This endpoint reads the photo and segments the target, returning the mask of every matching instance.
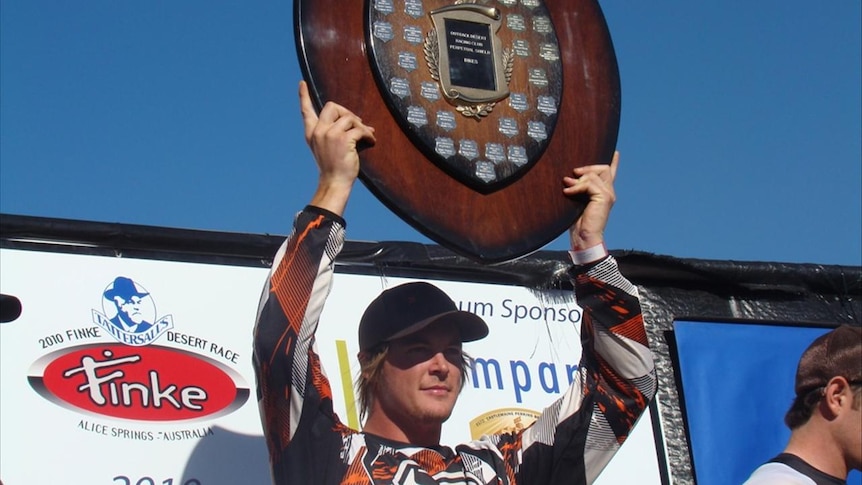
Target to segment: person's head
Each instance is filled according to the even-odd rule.
[[[22,307],[20,299],[12,295],[0,294],[0,323],[6,323],[14,321],[21,315]]]
[[[144,321],[144,316],[141,310],[142,299],[150,293],[140,291],[132,280],[123,276],[115,278],[111,287],[104,292],[104,297],[113,302],[116,306],[118,314],[121,318],[132,324],[138,324]]]
[[[805,350],[798,364],[795,385],[795,399],[785,416],[785,424],[794,431],[815,422],[830,429],[829,433],[846,455],[845,460],[854,468],[862,467],[862,328],[844,325],[819,337]]]
[[[462,343],[482,339],[488,334],[488,327],[482,319],[473,313],[459,310],[453,301],[440,289],[428,283],[414,282],[394,287],[383,292],[368,306],[361,319],[359,327],[359,358],[361,369],[356,383],[362,416],[369,415],[377,408],[391,420],[411,420],[440,424],[447,419],[464,384],[468,367],[468,359],[462,349]]]

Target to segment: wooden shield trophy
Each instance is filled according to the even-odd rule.
[[[491,263],[514,259],[541,248],[567,230],[583,209],[585,201],[564,197],[562,180],[575,167],[611,161],[619,126],[620,90],[618,67],[605,19],[596,0],[295,0],[295,30],[300,63],[318,109],[331,100],[347,107],[376,129],[377,145],[362,151],[360,179],[387,207],[424,234],[444,246],[476,260]]]

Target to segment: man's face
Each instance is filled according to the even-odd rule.
[[[378,404],[392,420],[421,425],[440,425],[449,418],[461,389],[462,346],[460,334],[455,324],[448,322],[437,322],[418,332],[390,342],[389,349],[381,374],[381,387],[375,398]]]
[[[141,311],[141,298],[137,296],[132,296],[127,300],[120,297],[115,297],[115,301],[120,312],[126,314],[127,319],[137,324],[141,323],[143,321],[144,317]]]
[[[862,470],[862,393],[860,393],[858,385],[854,386],[848,386],[847,401],[851,404],[842,406],[843,410],[842,415],[839,419],[845,423],[841,427],[843,434],[839,439],[843,442],[843,448],[845,449],[846,461],[851,469]]]

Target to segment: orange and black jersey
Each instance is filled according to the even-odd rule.
[[[579,373],[565,394],[551,404],[531,427],[517,433],[486,436],[454,447],[420,447],[388,440],[346,427],[334,412],[330,384],[322,369],[314,336],[332,281],[334,260],[344,244],[344,219],[317,207],[308,207],[297,216],[292,233],[278,251],[260,303],[254,337],[254,358],[258,397],[274,480],[278,485],[465,484],[476,485],[591,484],[623,442],[655,393],[656,379],[635,287],[620,274],[611,256],[574,277],[578,302],[584,312],[581,335],[583,347]]]

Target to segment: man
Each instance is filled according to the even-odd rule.
[[[104,297],[113,302],[116,307],[117,312],[115,317],[109,320],[118,328],[127,332],[141,333],[145,332],[151,328],[153,324],[145,320],[144,314],[142,312],[142,300],[150,294],[148,293],[139,291],[134,282],[129,278],[120,276],[115,279],[111,287],[104,292]]]
[[[780,484],[797,485],[845,484],[849,471],[862,469],[862,328],[843,325],[817,338],[804,352],[798,364],[795,383],[795,399],[785,416],[785,423],[792,431],[785,451],[757,469],[744,485],[761,485]]]
[[[330,384],[321,369],[314,334],[332,280],[333,262],[344,243],[344,209],[359,172],[358,142],[375,143],[374,130],[346,108],[330,102],[316,115],[305,84],[299,86],[306,139],[319,166],[319,185],[309,205],[297,216],[293,231],[276,255],[258,313],[254,354],[259,400],[274,480],[278,484],[548,484],[555,483],[578,484],[592,482],[627,436],[655,392],[656,380],[635,287],[623,278],[605,248],[602,235],[614,200],[613,181],[618,162],[581,168],[562,180],[565,196],[588,195],[589,203],[571,231],[577,297],[585,313],[582,329],[584,352],[579,373],[566,393],[544,411],[533,426],[519,432],[489,436],[451,448],[439,444],[442,424],[449,416],[464,383],[468,365],[461,343],[485,337],[489,329],[478,316],[458,310],[452,300],[437,288],[426,283],[410,283],[387,290],[369,305],[359,323],[360,399],[366,420],[361,432],[346,427],[333,412]]]

